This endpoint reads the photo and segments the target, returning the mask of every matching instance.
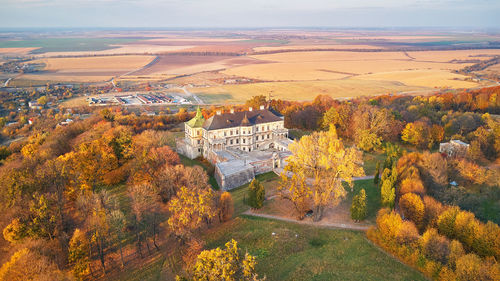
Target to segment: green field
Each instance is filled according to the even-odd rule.
[[[231,221],[206,230],[201,237],[206,243],[205,249],[211,249],[217,247],[223,247],[226,242],[232,239],[237,240],[241,249],[257,257],[257,271],[261,277],[266,276],[268,280],[426,280],[421,274],[386,254],[367,240],[364,232],[317,227],[241,215],[249,207],[244,204],[244,200],[249,184],[231,191],[235,207],[235,218]],[[144,259],[131,261],[125,270],[108,276],[108,280],[164,280],[168,277],[167,272],[178,271],[182,262],[178,256],[171,250],[158,252],[154,251]],[[355,182],[354,193],[358,192],[361,188],[366,188],[368,199],[368,211],[374,214],[379,207],[379,193],[371,180]],[[268,190],[275,187],[279,181],[278,177],[273,173],[267,173],[256,176]],[[123,197],[124,187],[120,186],[111,190],[112,194]],[[119,198],[125,201],[120,204],[126,207],[128,198]],[[352,192],[346,200],[352,201]],[[195,162],[190,163],[194,165],[200,165]],[[128,243],[134,243],[132,238]]]
[[[204,238],[207,242],[206,248],[213,248],[222,246],[231,239],[238,241],[240,248],[256,256],[258,261],[257,270],[261,276],[266,276],[268,281],[277,280],[426,280],[420,273],[404,265],[384,253],[367,241],[363,232],[343,230],[334,230],[246,216],[241,216],[222,226],[205,233]],[[273,231],[276,235],[272,235]]]
[[[0,41],[0,48],[17,48],[36,47],[40,48],[30,52],[34,54],[39,54],[49,52],[62,52],[69,51],[73,52],[82,51],[98,51],[117,48],[109,45],[118,44],[122,44],[142,40],[148,38],[71,38],[47,38],[43,39],[22,40],[14,41]]]

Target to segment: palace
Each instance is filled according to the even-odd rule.
[[[236,112],[232,110],[226,113],[219,111],[213,116],[208,119],[204,118],[199,107],[194,118],[185,123],[185,137],[177,141],[177,148],[178,152],[192,159],[201,156],[207,159],[216,166],[215,176],[221,188],[228,189],[236,187],[249,181],[257,174],[271,171],[275,168],[283,167],[286,159],[290,154],[287,146],[292,142],[288,138],[288,131],[284,126],[284,121],[282,117],[272,111],[261,106],[259,110],[254,110],[250,107],[248,111]]]

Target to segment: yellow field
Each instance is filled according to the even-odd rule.
[[[76,82],[80,83],[89,82],[96,82],[107,81],[111,80],[114,76],[110,74],[96,75],[88,74],[90,75],[57,75],[57,73],[52,74],[24,74],[15,79],[30,80],[43,80],[61,82]]]
[[[113,71],[117,70],[124,71],[138,69],[148,64],[155,58],[154,56],[138,55],[133,55],[129,56],[116,56],[94,57],[64,58],[49,58],[33,61],[33,63],[45,63],[45,70],[62,72],[69,71],[88,71],[88,72],[108,70]]]
[[[232,68],[224,71],[223,74],[241,76],[261,80],[284,81],[318,80],[323,80],[340,79],[349,76],[351,73],[339,73],[338,68],[332,62],[303,62],[301,63],[277,63],[255,64]]]
[[[470,81],[463,81],[467,78],[466,76],[453,73],[443,70],[412,70],[408,71],[403,71],[385,72],[373,74],[357,76],[357,79],[376,81],[390,81],[403,83],[410,86],[445,88],[466,88],[477,87],[478,83]]]
[[[222,72],[227,75],[232,75],[246,77],[263,80],[282,81],[320,80],[341,79],[348,76],[401,71],[440,71],[445,70],[447,71],[460,69],[470,64],[449,63],[450,58],[455,57],[462,60],[465,56],[465,52],[460,52],[456,54],[446,54],[446,58],[440,59],[436,53],[430,54],[427,60],[416,60],[409,57],[402,52],[355,52],[333,51],[326,51],[324,52],[292,52],[251,56],[255,58],[269,63],[247,65],[228,69]],[[418,86],[423,86],[432,87],[442,85],[435,85],[429,80],[430,83],[423,85],[420,81]],[[431,61],[434,56],[441,60]]]
[[[25,47],[27,48],[0,48],[0,54],[26,54],[33,50],[39,49],[37,48],[31,48]]]
[[[275,46],[257,47],[253,48],[254,51],[259,52],[268,51],[291,50],[302,50],[323,49],[337,49],[341,50],[354,49],[386,49],[383,47],[368,45],[345,45],[321,44],[319,45],[291,45]]]
[[[409,86],[404,85],[400,83],[388,81],[378,81],[355,79],[346,79],[344,80],[306,81],[288,82],[271,82],[235,85],[228,85],[205,88],[193,88],[189,90],[194,93],[201,94],[202,100],[204,95],[210,95],[217,99],[217,95],[223,96],[225,100],[220,102],[236,103],[242,102],[255,95],[267,95],[272,92],[273,97],[281,99],[301,101],[314,99],[317,95],[322,94],[328,95],[335,98],[365,96],[383,94],[410,91],[425,91],[429,88]],[[232,97],[228,99],[228,94]]]
[[[169,46],[147,45],[116,45],[117,48],[105,50],[97,51],[87,51],[65,52],[49,52],[38,55],[35,57],[42,58],[62,56],[79,56],[102,55],[112,55],[135,54],[158,54],[176,51],[179,51],[195,47],[191,45],[181,46]]]

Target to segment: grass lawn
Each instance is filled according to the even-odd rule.
[[[204,234],[204,238],[207,242],[206,247],[208,249],[222,246],[231,239],[238,241],[240,248],[258,257],[257,271],[262,276],[266,276],[268,280],[426,280],[420,273],[400,263],[396,260],[382,252],[366,240],[364,233],[346,230],[333,230],[246,216],[241,216],[217,228],[212,229]],[[273,231],[276,235],[272,235]]]
[[[230,191],[234,204],[234,215],[237,216],[250,208],[244,203],[247,195],[249,183]],[[276,187],[278,185],[279,177],[273,172],[269,172],[263,174],[257,175],[256,178],[263,184],[266,191]]]
[[[310,131],[298,129],[290,129],[289,132],[289,136],[293,139],[300,140],[301,137],[305,135],[309,135],[312,134],[313,131]]]
[[[366,175],[374,175],[375,173],[376,165],[379,161],[382,168],[385,158],[386,160],[386,154],[381,151],[379,152],[364,152],[363,155],[364,166],[363,167]]]

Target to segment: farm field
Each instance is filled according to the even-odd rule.
[[[472,36],[465,34],[429,33],[409,34],[387,31],[383,33],[371,31],[269,30],[264,33],[249,30],[235,33],[207,34],[197,31],[185,32],[131,32],[97,33],[99,37],[55,38],[0,41],[0,51],[34,55],[35,59],[27,63],[45,63],[44,71],[18,75],[9,85],[32,85],[42,81],[54,83],[97,83],[113,79],[136,83],[167,83],[182,86],[190,84],[196,86],[188,89],[198,95],[207,103],[219,104],[241,102],[255,95],[272,93],[275,98],[294,100],[310,100],[320,93],[339,98],[395,93],[431,92],[438,88],[460,89],[490,85],[484,80],[480,82],[467,76],[453,72],[483,60],[487,60],[500,55],[500,49],[444,50],[434,50],[440,47],[460,47],[462,43],[477,44],[498,40],[495,36],[484,34]],[[498,66],[494,65],[480,73],[496,73]]]
[[[46,65],[43,70],[64,72],[77,70],[83,72],[87,71],[91,72],[95,70],[130,70],[144,66],[153,60],[155,56],[145,56],[135,55],[133,56],[118,56],[96,57],[70,58],[52,58],[36,60],[32,63],[42,63]]]
[[[338,44],[322,44],[300,45],[296,45],[288,44],[286,45],[278,46],[274,46],[256,47],[252,49],[256,52],[267,52],[271,51],[294,50],[303,50],[326,49],[365,49],[369,50],[378,49],[384,49],[386,48],[372,45],[366,45],[358,44],[360,45]]]
[[[333,98],[343,98],[384,94],[399,92],[412,92],[416,91],[425,92],[430,88],[414,86],[407,86],[400,82],[386,81],[380,81],[356,79],[344,79],[342,80],[302,81],[278,82],[267,82],[246,84],[213,86],[208,88],[194,88],[189,90],[204,100],[210,99],[216,103],[234,103],[243,102],[251,97],[255,95],[266,95],[270,93],[276,98],[297,101],[311,100],[319,94],[329,95]]]
[[[93,82],[110,80],[112,77],[125,74],[129,72],[143,67],[154,60],[155,56],[137,55],[132,56],[115,56],[93,57],[65,58],[51,58],[39,59],[31,62],[36,63],[45,64],[44,71],[40,73],[33,73],[21,75],[18,79],[31,80],[47,80],[60,81],[83,82]]]
[[[176,75],[185,75],[208,71],[218,70],[233,66],[249,64],[261,62],[255,59],[244,57],[218,56],[212,55],[165,55],[163,56],[159,56],[159,60],[150,67],[137,71],[132,74],[135,76],[141,76]]]
[[[121,44],[138,40],[141,38],[69,38],[54,38],[32,39],[22,40],[0,41],[0,48],[37,48],[30,53],[39,54],[49,52],[63,52],[70,51],[68,52],[83,51],[96,51],[116,48],[111,45]]]
[[[223,71],[224,74],[240,76],[264,80],[309,80],[338,79],[350,76],[386,72],[416,70],[457,70],[472,64],[464,63],[451,63],[452,60],[478,59],[472,55],[500,54],[500,50],[486,50],[490,52],[481,53],[477,51],[469,55],[461,51],[457,52],[453,51],[424,54],[427,52],[415,52],[415,56],[423,58],[418,60],[403,52],[356,52],[334,51],[292,52],[251,56],[259,60],[269,61],[269,63],[258,64],[236,67]],[[431,83],[423,86],[433,87],[438,86]],[[485,56],[479,59],[486,59],[490,58]],[[462,84],[455,87],[463,87]]]

